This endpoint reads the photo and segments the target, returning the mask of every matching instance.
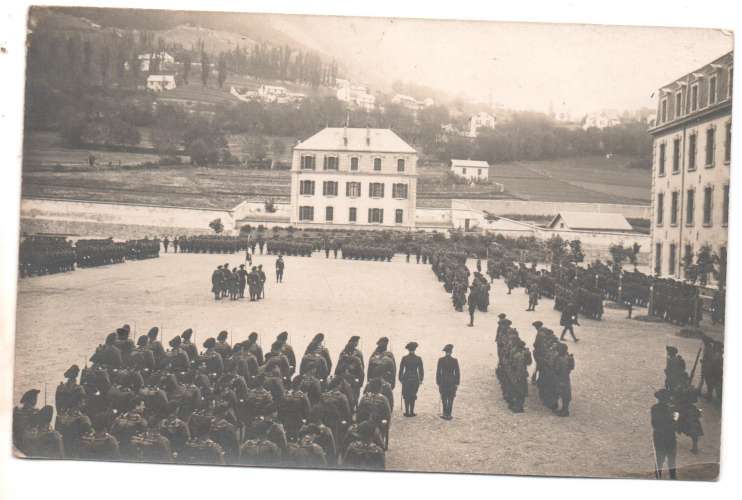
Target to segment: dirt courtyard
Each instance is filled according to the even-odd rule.
[[[164,343],[190,326],[198,343],[226,328],[235,342],[245,339],[251,331],[258,331],[265,350],[279,332],[286,329],[299,356],[315,333],[323,332],[334,361],[350,335],[361,335],[361,348],[367,359],[379,336],[387,336],[399,363],[407,341],[417,341],[426,372],[416,409],[417,418],[402,417],[400,387],[395,388],[395,415],[392,424],[387,466],[391,470],[604,477],[653,477],[653,460],[649,410],[654,401],[654,391],[663,385],[665,345],[675,345],[691,368],[701,341],[677,336],[677,326],[625,320],[625,311],[607,309],[603,322],[584,319],[576,330],[580,343],[568,342],[577,364],[572,376],[573,398],[570,418],[558,418],[542,406],[533,387],[523,414],[512,414],[503,400],[494,372],[498,360],[494,343],[498,312],[506,312],[530,348],[536,333],[530,324],[538,318],[558,333],[558,315],[551,300],[543,299],[535,312],[526,312],[527,298],[520,289],[508,296],[501,280],[493,283],[490,312],[476,315],[474,328],[467,328],[468,314],[454,312],[450,300],[428,265],[406,264],[403,256],[396,256],[391,263],[337,260],[317,253],[311,258],[287,257],[284,283],[276,284],[273,273],[274,256],[258,256],[254,261],[267,269],[266,299],[257,303],[214,301],[210,291],[210,273],[219,264],[239,265],[241,255],[162,254],[162,258],[20,280],[18,301],[14,401],[28,388],[47,389],[49,403],[65,369],[72,363],[82,364],[109,332],[127,322],[138,336],[159,325]],[[714,479],[719,458],[720,410],[705,401],[701,402],[704,432],[698,456],[689,453],[690,439],[682,435],[678,441],[679,479]],[[451,421],[440,420],[440,404],[435,381],[436,362],[445,343],[452,343],[461,367],[462,378]]]

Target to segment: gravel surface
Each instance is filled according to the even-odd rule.
[[[21,280],[19,284],[14,400],[30,387],[47,388],[49,403],[65,369],[72,363],[81,364],[115,327],[128,322],[137,335],[159,325],[165,341],[191,326],[199,343],[223,329],[230,330],[233,342],[245,339],[252,330],[259,332],[264,350],[281,330],[288,330],[292,346],[300,353],[315,333],[323,331],[334,360],[350,335],[361,335],[361,348],[367,357],[379,336],[388,336],[399,363],[407,341],[417,340],[427,375],[419,393],[416,418],[403,418],[399,385],[395,391],[395,410],[387,459],[388,470],[606,477],[653,477],[653,462],[649,409],[655,401],[653,394],[664,382],[665,345],[675,345],[691,367],[701,341],[677,336],[677,326],[625,320],[625,311],[608,309],[602,322],[586,320],[576,330],[580,343],[568,343],[574,358],[572,416],[559,419],[541,405],[533,386],[522,415],[509,412],[493,372],[497,362],[494,341],[498,312],[506,312],[530,347],[535,334],[530,322],[539,319],[556,331],[559,318],[551,300],[543,299],[535,312],[526,312],[527,298],[519,289],[509,296],[501,281],[493,283],[490,312],[476,315],[475,327],[467,328],[468,314],[454,312],[449,297],[428,266],[408,264],[399,255],[390,263],[336,260],[317,253],[311,258],[288,257],[284,284],[273,282],[273,256],[257,256],[255,263],[262,263],[268,272],[267,299],[258,303],[214,301],[210,293],[210,272],[219,264],[239,265],[239,255],[166,254],[157,259]],[[690,453],[690,438],[679,437],[678,462],[680,479],[714,479],[719,472],[720,409],[702,401],[704,435],[698,456]],[[462,379],[451,422],[439,419],[440,405],[435,380],[435,366],[444,344],[454,343],[454,355],[460,362]]]

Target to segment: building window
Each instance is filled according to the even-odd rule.
[[[408,188],[407,184],[393,184],[393,198],[407,199],[408,195]]]
[[[695,111],[698,107],[698,95],[699,87],[697,83],[691,87],[691,111]]]
[[[358,171],[359,165],[359,158],[357,157],[352,157],[350,160],[350,170],[353,171]]]
[[[655,269],[654,271],[656,275],[660,275],[662,268],[662,243],[658,242],[655,246]]]
[[[710,226],[712,223],[713,194],[713,187],[709,186],[704,188],[703,213],[703,226]]]
[[[325,156],[324,158],[324,162],[323,169],[326,170],[338,170],[339,159],[335,156]]]
[[[405,170],[405,160],[403,159],[398,159],[397,162],[397,171],[400,172],[404,172]]]
[[[462,170],[462,175],[466,175],[467,171],[466,167],[463,167]]]
[[[686,244],[684,254],[683,261],[684,273],[686,278],[688,278],[688,270],[689,266],[693,265],[693,260],[694,256],[693,251],[693,246],[690,244]]]
[[[482,173],[482,169],[481,168],[477,170],[477,176],[480,177],[481,177]]]
[[[350,223],[351,222],[355,223],[357,220],[357,209],[354,207],[350,207],[349,210],[349,215],[348,219]]]
[[[308,206],[299,206],[299,221],[314,221],[314,207]]]
[[[665,174],[666,148],[666,144],[661,142],[659,152],[659,169],[658,175],[660,176],[664,176]]]
[[[660,226],[663,224],[664,216],[664,193],[658,193],[657,198],[657,225]]]
[[[307,155],[301,157],[301,169],[304,170],[314,170],[315,168],[315,157],[313,156]]]
[[[677,225],[678,219],[679,197],[679,192],[675,191],[671,193],[671,225],[673,226]]]
[[[731,122],[727,122],[725,126],[725,134],[724,157],[724,162],[728,164],[731,159]]]
[[[685,207],[685,224],[688,226],[692,226],[695,221],[696,205],[696,189],[689,189],[688,192]]]
[[[315,183],[314,181],[306,180],[302,180],[304,181],[300,181],[300,194],[303,195],[314,195],[315,189]]]
[[[728,83],[727,90],[728,97],[732,97],[733,89],[733,67],[729,67],[729,79]]]
[[[374,158],[373,167],[374,171],[381,171],[382,167],[382,159],[380,158]]]
[[[338,181],[323,181],[323,195],[328,196],[337,196],[338,192]]]
[[[711,167],[714,163],[715,151],[715,127],[709,127],[706,131],[705,159],[705,163],[707,167]]]
[[[674,174],[679,173],[680,169],[680,160],[681,142],[679,138],[673,139],[673,158],[672,171]]]
[[[667,121],[667,100],[666,98],[661,100],[661,122],[664,123]]]
[[[403,210],[401,209],[396,209],[395,212],[395,223],[398,224],[402,224],[403,222]]]
[[[688,170],[692,171],[696,169],[697,145],[697,133],[692,133],[689,137],[688,163]]]
[[[682,91],[680,91],[676,93],[675,98],[675,116],[678,117],[682,116]]]
[[[675,243],[671,243],[669,246],[669,263],[668,268],[669,266],[668,273],[671,274],[676,274],[676,267],[677,247]]]
[[[333,222],[334,210],[332,206],[327,206],[325,210],[325,221],[328,222]]]
[[[351,197],[361,197],[361,182],[346,182],[346,196]]]
[[[375,208],[368,208],[368,222],[371,223],[379,223],[379,224],[383,223],[383,209]]]
[[[723,207],[722,222],[724,226],[728,225],[729,215],[729,186],[728,184],[724,186],[723,201]]]
[[[708,99],[709,105],[714,104],[717,100],[717,76],[712,76],[709,80],[709,92]]]
[[[384,183],[369,183],[369,197],[374,198],[384,198]]]

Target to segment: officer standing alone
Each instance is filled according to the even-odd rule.
[[[421,358],[415,354],[418,344],[417,342],[410,342],[405,346],[409,353],[401,359],[399,373],[399,380],[402,385],[402,395],[405,407],[404,414],[405,417],[412,417],[416,416],[414,411],[417,394],[420,384],[422,384],[424,376],[423,363]]]
[[[443,349],[446,354],[438,360],[436,375],[436,382],[438,386],[442,401],[443,411],[441,418],[448,420],[452,420],[452,409],[458,386],[460,382],[460,374],[459,365],[457,359],[452,357],[453,345],[448,343]]]

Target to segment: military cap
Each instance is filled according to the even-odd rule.
[[[138,339],[137,341],[137,345],[140,346],[145,346],[147,345],[149,341],[149,337],[146,335],[141,335]]]
[[[350,337],[349,342],[357,345],[360,339],[360,336],[355,335]]]
[[[453,344],[448,344],[444,346],[443,351],[448,352],[448,353],[452,352],[453,348],[454,348]]]
[[[666,350],[668,354],[676,354],[678,353],[678,349],[676,347],[672,346],[666,346]]]
[[[324,339],[324,334],[322,333],[317,333],[314,337],[311,343],[313,344],[317,344],[323,341]]]
[[[278,334],[276,339],[279,341],[284,342],[288,339],[288,332],[284,331]]]
[[[181,337],[177,336],[176,336],[169,341],[169,345],[172,347],[176,347],[181,345],[182,342]]]
[[[131,329],[130,325],[126,324],[125,323],[122,327],[123,331],[124,330],[128,333],[130,333]]]
[[[126,329],[122,328],[118,328],[116,331],[116,333],[117,337],[122,338],[128,337],[129,333]]]
[[[154,339],[158,336],[159,332],[159,328],[155,326],[149,329],[147,336],[153,339]]]
[[[209,348],[213,348],[216,344],[216,340],[212,337],[210,337],[205,340],[203,344],[203,347],[208,349]]]
[[[183,340],[190,340],[190,339],[192,336],[193,330],[190,328],[189,328],[185,330],[180,335]]]
[[[229,334],[226,330],[222,330],[218,335],[217,338],[219,341],[223,341],[227,339],[229,335]]]
[[[538,329],[539,327],[540,329],[543,325],[543,322],[541,321],[536,321],[532,323],[532,327],[533,326]]]
[[[499,323],[505,326],[510,326],[512,323],[512,321],[508,319],[503,319],[505,320],[501,320]]]
[[[248,340],[253,342],[257,340],[258,336],[258,333],[256,332],[251,332],[248,337]]]
[[[382,337],[377,340],[377,346],[387,346],[389,342],[389,341],[388,337]]]
[[[22,396],[20,400],[21,404],[33,404],[36,402],[37,396],[41,391],[37,389],[32,389],[25,392]]]
[[[281,254],[280,253],[278,257],[281,258],[284,256]]]
[[[74,364],[71,366],[65,371],[64,376],[67,379],[76,378],[78,375],[80,371],[78,365]]]
[[[498,313],[498,318],[501,319],[501,320],[506,318],[506,314],[504,313],[500,313],[499,315]]]
[[[418,347],[418,343],[413,341],[414,342],[409,342],[405,347],[405,349],[410,350],[414,350]]]
[[[239,268],[241,269],[245,267],[245,265],[244,264],[240,264]]]
[[[256,271],[257,269],[257,267],[256,266],[252,266],[252,271]]]

